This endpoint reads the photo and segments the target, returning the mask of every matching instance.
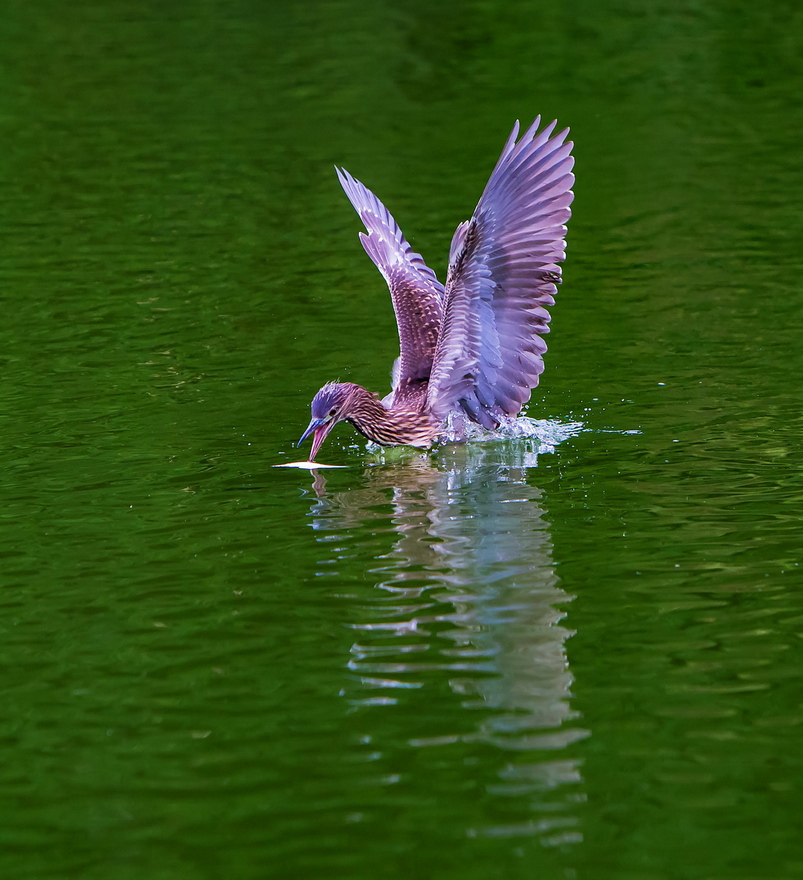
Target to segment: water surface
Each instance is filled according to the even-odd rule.
[[[2,293],[0,612],[3,711],[0,715],[0,860],[4,876],[20,878],[376,877],[491,878],[758,878],[803,876],[801,769],[801,395],[801,16],[796,4],[547,3],[312,3],[284,8],[248,2],[28,4],[13,0],[0,15]],[[313,474],[271,466],[294,458],[312,395],[325,380],[357,381],[384,394],[397,344],[387,291],[357,242],[358,223],[331,170],[342,164],[378,193],[441,277],[453,228],[469,215],[514,120],[541,113],[573,127],[578,176],[565,277],[555,310],[546,370],[529,415],[583,428],[547,450],[527,441],[375,455],[344,425],[329,438],[322,459],[346,468]]]

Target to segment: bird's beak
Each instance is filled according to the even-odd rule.
[[[314,462],[314,460],[325,438],[334,426],[335,423],[334,419],[326,420],[313,418],[300,439],[296,445],[299,446],[313,433],[312,447],[309,460]]]

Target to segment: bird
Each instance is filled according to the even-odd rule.
[[[517,120],[470,219],[459,224],[452,239],[445,286],[408,242],[394,219],[377,197],[343,168],[335,168],[341,185],[366,228],[358,234],[363,247],[388,284],[398,326],[400,353],[392,368],[392,389],[384,399],[353,382],[327,382],[311,401],[311,420],[297,445],[312,436],[311,463],[335,424],[345,420],[370,441],[383,446],[407,445],[426,449],[448,437],[449,422],[461,417],[492,431],[517,414],[529,399],[543,370],[550,316],[565,254],[566,224],[571,216],[574,179],[569,128],[555,134],[556,120],[542,128],[540,115],[522,134]]]

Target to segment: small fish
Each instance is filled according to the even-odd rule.
[[[336,465],[324,464],[313,461],[298,461],[300,462],[282,463],[273,465],[273,467],[294,468],[308,469],[308,470],[332,468],[343,468],[348,467],[343,465]]]

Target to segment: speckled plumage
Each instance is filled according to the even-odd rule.
[[[337,169],[340,182],[367,229],[359,234],[363,246],[388,283],[399,330],[400,355],[394,367],[393,388],[384,400],[353,383],[329,383],[320,390],[312,401],[312,420],[299,443],[314,433],[311,460],[336,422],[348,420],[366,437],[383,445],[429,446],[444,430],[449,413],[458,411],[487,428],[494,428],[504,416],[515,416],[527,401],[542,372],[549,315],[565,255],[565,234],[573,193],[571,142],[564,142],[569,129],[554,135],[555,121],[539,132],[540,116],[519,139],[516,123],[470,220],[459,225],[453,237],[445,288],[406,240],[396,222],[377,197],[344,170]]]

